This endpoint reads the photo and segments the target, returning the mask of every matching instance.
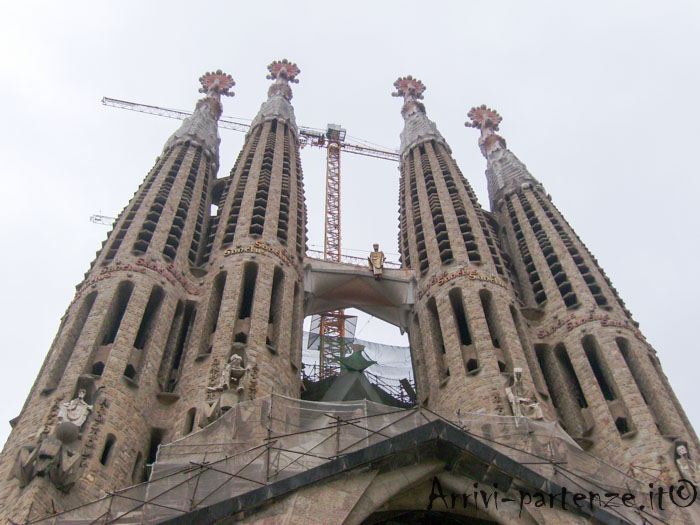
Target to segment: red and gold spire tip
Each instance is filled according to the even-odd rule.
[[[401,77],[394,82],[394,86],[397,90],[391,94],[392,96],[405,98],[409,96],[417,100],[424,99],[422,94],[426,88],[422,81],[415,79],[410,75],[405,77]]]
[[[295,77],[300,74],[300,68],[294,63],[290,62],[286,59],[279,61],[273,61],[267,68],[270,74],[265,78],[275,80],[279,78],[284,79],[292,83],[297,83],[300,81]]]
[[[465,122],[465,126],[482,129],[482,130],[487,128],[493,131],[497,131],[502,118],[497,111],[487,107],[486,105],[480,105],[482,106],[472,108],[467,115],[470,121]]]
[[[202,86],[199,90],[199,92],[209,95],[220,96],[220,95],[229,96],[234,96],[234,92],[228,91],[236,84],[231,75],[224,73],[220,69],[213,72],[208,72],[201,76],[199,80]]]

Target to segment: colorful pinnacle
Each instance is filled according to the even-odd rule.
[[[422,81],[415,79],[410,75],[400,78],[393,83],[397,91],[391,94],[392,96],[399,97],[411,97],[418,100],[423,99],[422,93],[424,92],[426,88]]]
[[[300,70],[296,64],[288,61],[286,58],[280,61],[275,61],[268,65],[268,71],[271,73],[265,78],[274,80],[279,78],[284,79],[292,83],[296,83],[300,82],[295,77],[300,74]]]
[[[209,95],[215,95],[234,96],[234,93],[229,91],[229,89],[236,85],[234,80],[233,80],[231,75],[223,73],[220,69],[215,72],[207,72],[198,79],[203,87],[199,89],[199,92]]]
[[[467,115],[471,122],[469,121],[465,122],[465,126],[483,129],[488,128],[494,131],[497,131],[502,118],[496,111],[489,108],[485,105],[480,105],[482,106],[472,108]]]

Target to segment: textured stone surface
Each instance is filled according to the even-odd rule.
[[[232,351],[239,352],[248,370],[239,399],[250,399],[272,393],[300,396],[306,214],[297,132],[288,81],[279,76],[254,122],[230,176],[215,180],[218,163],[217,102],[208,97],[198,102],[196,111],[169,140],[160,158],[120,216],[67,310],[40,372],[0,457],[0,519],[23,521],[92,501],[112,490],[141,481],[154,438],[170,442],[203,425],[219,393],[211,391]],[[589,452],[646,482],[668,484],[679,477],[672,452],[678,440],[688,443],[692,460],[698,458],[700,443],[661,369],[658,359],[595,259],[536,181],[492,127],[481,133],[492,211],[483,210],[415,92],[404,101],[405,128],[402,134],[399,244],[403,265],[415,276],[416,302],[407,322],[420,403],[450,419],[465,412],[512,415],[505,393],[515,368],[522,368],[524,388],[535,393],[547,421],[558,420]],[[250,523],[359,523],[376,510],[419,509],[437,465],[426,462],[390,472],[369,471],[345,474],[327,484],[306,487],[243,518]],[[53,433],[60,404],[74,398],[80,387],[87,387],[92,410],[77,441],[82,464],[79,480],[66,495],[45,478],[34,478],[23,489],[10,473],[23,446],[34,446]],[[510,523],[577,523],[586,519],[556,510],[530,509],[527,517],[468,510],[463,514]],[[462,490],[473,481],[445,472],[440,474],[450,490]],[[110,454],[102,456],[107,439],[114,440]],[[218,215],[209,217],[211,204],[218,205]]]

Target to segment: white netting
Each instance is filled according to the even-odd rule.
[[[364,347],[363,352],[368,359],[377,362],[365,370],[365,374],[369,381],[388,393],[397,400],[408,405],[416,402],[401,383],[402,379],[406,381],[415,392],[415,384],[410,351],[410,347],[384,344],[355,338],[344,338],[343,343],[348,347],[346,354],[352,353],[351,345],[359,345]],[[319,357],[318,346],[319,334],[304,332],[303,356],[304,374],[313,380],[319,380],[318,367]],[[340,339],[340,338],[327,338],[325,339]]]

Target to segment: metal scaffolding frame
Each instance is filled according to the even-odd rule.
[[[314,403],[272,394],[252,401],[240,403],[208,427],[160,448],[150,481],[109,493],[104,498],[30,523],[55,524],[91,524],[132,523],[149,524],[188,513],[271,484],[430,423],[442,421],[487,444],[496,451],[550,479],[557,478],[566,480],[570,487],[586,492],[592,489],[619,490],[645,494],[647,485],[580,449],[556,423],[544,423],[517,417],[467,414],[454,423],[423,407],[398,409],[366,401],[335,403]],[[667,523],[658,516],[645,511],[644,516],[652,523]],[[610,509],[612,513],[629,520],[623,512]],[[671,519],[683,520],[677,512]],[[235,441],[243,435],[244,441]],[[490,468],[500,468],[491,463]]]

